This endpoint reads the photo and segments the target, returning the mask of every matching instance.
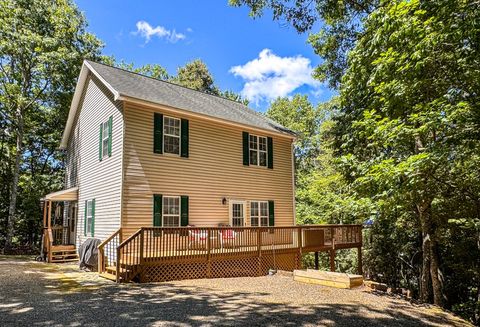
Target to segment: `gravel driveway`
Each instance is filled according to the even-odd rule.
[[[236,325],[241,326],[306,326],[310,325],[339,326],[470,326],[463,321],[449,314],[430,306],[417,306],[398,298],[372,294],[361,289],[353,290],[342,290],[294,282],[291,277],[277,275],[270,277],[191,280],[152,284],[116,284],[98,277],[95,273],[80,272],[75,266],[38,263],[26,259],[0,256],[0,326],[146,326]]]

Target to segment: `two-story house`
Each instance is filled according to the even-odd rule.
[[[116,248],[129,237],[134,239],[140,229],[149,227],[176,228],[191,226],[198,228],[214,228],[220,225],[231,226],[232,230],[211,230],[180,232],[168,243],[177,242],[175,253],[182,247],[179,243],[184,242],[183,249],[190,249],[192,241],[204,242],[210,252],[226,239],[237,243],[244,236],[244,246],[260,246],[261,232],[242,233],[234,228],[295,226],[295,208],[293,152],[294,133],[263,115],[237,102],[124,70],[85,60],[80,74],[60,146],[67,153],[66,166],[65,190],[47,195],[46,202],[65,201],[65,217],[63,243],[77,248],[88,238],[93,237],[109,242],[117,236]],[[148,240],[150,245],[174,234],[162,234],[157,231],[148,238],[142,234],[140,247],[146,252]],[[45,210],[45,228],[50,227],[51,203]],[[289,231],[285,239],[292,240],[293,232]],[[112,264],[119,264],[119,260],[113,258]],[[263,239],[271,238],[272,230]],[[118,253],[109,255],[116,258]]]

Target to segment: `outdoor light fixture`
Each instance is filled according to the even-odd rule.
[[[227,201],[228,200],[224,197],[223,196],[222,203],[224,205],[226,205]]]

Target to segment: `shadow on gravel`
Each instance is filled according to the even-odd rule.
[[[37,272],[37,283],[32,290],[26,283],[14,284],[11,280],[2,286],[0,292],[0,325],[5,326],[33,325],[110,326],[173,325],[177,326],[200,325],[252,326],[259,325],[290,326],[313,325],[346,326],[418,326],[447,325],[444,319],[430,315],[422,316],[420,311],[413,316],[402,313],[394,306],[378,312],[381,318],[372,319],[363,316],[362,311],[374,311],[367,303],[356,305],[335,304],[321,305],[312,305],[300,307],[262,301],[263,293],[224,292],[201,287],[179,287],[169,283],[130,285],[105,284],[95,290],[62,294],[55,290],[55,282],[48,278],[48,272]],[[0,278],[4,278],[0,270]]]

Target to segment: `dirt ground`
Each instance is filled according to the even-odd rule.
[[[99,277],[94,273],[80,271],[75,265],[38,263],[27,257],[12,257],[0,256],[0,326],[211,326],[216,325],[239,326],[459,326],[471,326],[464,321],[435,307],[414,305],[400,298],[384,295],[373,294],[362,289],[343,290],[297,283],[291,277],[278,275],[252,278],[208,279],[146,284],[117,284]]]

